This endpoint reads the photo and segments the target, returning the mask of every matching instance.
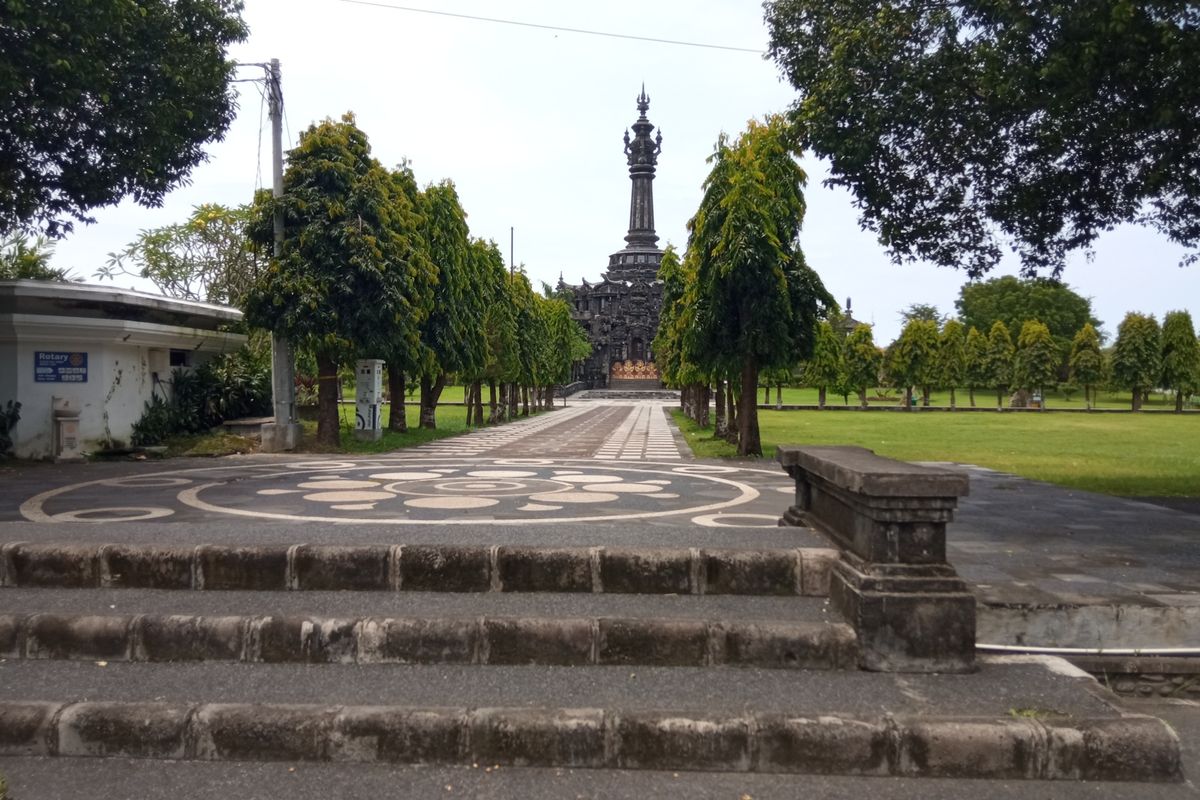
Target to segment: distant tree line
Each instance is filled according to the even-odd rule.
[[[976,390],[994,390],[998,408],[1013,391],[1013,404],[1026,405],[1034,393],[1041,395],[1041,408],[1045,408],[1046,389],[1082,387],[1089,409],[1100,387],[1129,390],[1132,410],[1139,410],[1152,388],[1172,392],[1176,410],[1181,412],[1186,398],[1200,391],[1200,344],[1189,312],[1168,311],[1161,327],[1152,315],[1130,312],[1121,323],[1112,347],[1104,348],[1089,302],[1055,280],[1003,278],[965,285],[956,304],[961,318],[945,318],[932,306],[917,303],[901,314],[906,322],[898,338],[885,349],[875,348],[868,325],[849,328],[836,318],[820,323],[811,357],[798,366],[796,375],[803,385],[817,388],[819,405],[824,407],[828,388],[845,397],[854,392],[863,408],[867,406],[866,388],[886,385],[904,390],[904,408],[913,407],[916,395],[928,407],[933,390],[950,390],[950,407],[957,407],[956,389],[967,388],[970,406],[976,406]],[[1050,324],[1034,314],[1046,314]]]

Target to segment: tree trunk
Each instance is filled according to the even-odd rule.
[[[699,407],[696,419],[697,423],[703,428],[709,427],[709,412],[710,388],[707,384],[697,386],[697,390],[699,397]]]
[[[820,409],[824,409],[826,404],[826,395],[827,391],[825,386],[819,386],[818,389],[818,405]]]
[[[757,411],[756,393],[753,388],[757,386],[758,368],[754,359],[747,359],[742,368],[742,382],[741,404],[738,415],[738,456],[762,456],[762,451]]]
[[[497,384],[496,379],[492,378],[488,380],[489,386],[489,424],[496,424],[497,420]]]
[[[976,407],[974,388],[972,385],[969,389],[969,397],[970,405],[972,408]]]
[[[868,408],[868,403],[867,396],[865,388],[861,388],[857,392],[860,404],[860,407],[864,409]]]
[[[1175,409],[1175,413],[1182,413],[1183,409],[1183,392],[1177,390],[1176,394]]]
[[[1039,406],[1039,411],[1043,411],[1046,409],[1047,401],[1047,396],[1044,387],[1039,387],[1038,392],[1041,398]]]
[[[482,380],[475,380],[472,385],[473,407],[468,409],[468,415],[474,415],[474,427],[483,427],[484,423],[482,400]]]
[[[922,386],[922,407],[929,407],[930,403],[931,393],[931,387],[927,386]]]
[[[724,437],[728,426],[728,420],[725,405],[725,393],[723,382],[718,382],[715,393],[715,436]]]
[[[782,410],[782,383],[778,383],[776,386],[776,410]]]
[[[420,380],[420,410],[419,427],[432,430],[436,429],[436,408],[441,393],[444,388],[446,377],[444,373],[440,373],[436,379],[431,380],[429,376],[422,376]]]
[[[1141,408],[1141,403],[1142,397],[1141,390],[1135,387],[1132,392],[1131,411],[1139,411]]]
[[[905,387],[904,408],[905,412],[911,412],[913,405],[913,389],[910,385]]]
[[[528,417],[530,413],[530,388],[527,386],[522,386],[521,391],[522,417]]]
[[[318,424],[316,440],[319,444],[334,447],[340,447],[340,427],[338,361],[322,354],[318,354],[316,359],[318,372]]]
[[[1003,408],[1003,389],[999,387],[997,389],[997,408]]]
[[[388,430],[401,433],[407,432],[405,400],[406,384],[404,372],[399,369],[388,369],[388,386],[391,399],[390,405]]]
[[[956,410],[956,390],[952,385],[949,390],[950,392],[950,406],[951,410]]]
[[[764,385],[764,396],[763,405],[769,405],[770,401],[770,389],[769,385]]]
[[[726,428],[726,439],[732,443],[736,443],[739,432],[738,421],[740,417],[738,399],[741,393],[735,393],[734,388],[734,382],[731,380],[726,383],[726,413],[728,418]]]

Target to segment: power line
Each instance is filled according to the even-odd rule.
[[[664,44],[760,54],[764,51],[758,49],[667,39],[593,30],[534,23],[508,19],[494,18],[420,8],[402,6],[368,0],[340,0],[340,2],[414,13],[419,13],[500,24],[571,33]]]

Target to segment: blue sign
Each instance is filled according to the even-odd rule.
[[[88,354],[84,352],[59,352],[35,351],[35,382],[87,383],[88,368],[87,364]]]

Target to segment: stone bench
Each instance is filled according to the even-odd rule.
[[[864,448],[844,446],[779,446],[776,458],[796,483],[795,504],[788,509],[779,524],[811,527],[831,539],[841,553],[831,572],[830,600],[858,632],[862,669],[896,672],[968,672],[974,669],[975,629],[975,598],[946,559],[945,530],[960,497],[968,494],[968,479],[965,474],[883,458]]]

